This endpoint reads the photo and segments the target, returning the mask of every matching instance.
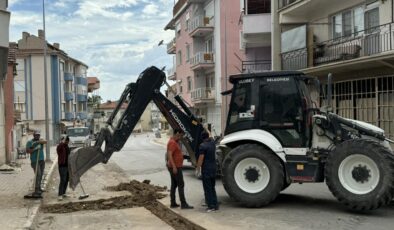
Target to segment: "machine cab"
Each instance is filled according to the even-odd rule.
[[[309,147],[310,141],[310,131],[311,129],[309,108],[311,104],[310,96],[305,82],[306,76],[300,72],[266,72],[266,73],[234,75],[230,77],[230,81],[233,85],[232,93],[226,128],[225,135],[239,131],[253,129],[261,129],[267,131],[277,138],[283,147],[297,148],[304,147]]]

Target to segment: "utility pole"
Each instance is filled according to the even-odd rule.
[[[45,97],[45,128],[47,144],[46,145],[46,161],[50,161],[50,155],[49,128],[49,124],[48,97],[48,91],[47,72],[47,43],[46,38],[45,19],[45,0],[42,0],[42,5],[43,11],[42,9],[43,15],[43,29],[44,49],[44,77]]]

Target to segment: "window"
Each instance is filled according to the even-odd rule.
[[[185,22],[185,30],[186,32],[189,28],[190,17],[190,13],[189,11],[186,15]]]
[[[191,45],[187,44],[186,49],[186,62],[189,62],[190,58],[190,46]]]
[[[179,36],[180,36],[181,30],[181,23],[178,21],[175,26],[176,35]]]
[[[270,13],[271,11],[271,1],[269,0],[246,0],[246,14],[257,14]]]
[[[25,90],[25,81],[19,80],[14,80],[14,88],[15,92],[24,92]]]
[[[180,65],[182,65],[182,55],[181,51],[178,51],[177,58],[177,63],[178,67]]]
[[[191,77],[188,77],[187,80],[187,88],[188,92],[190,92],[192,88],[192,84]]]
[[[209,53],[213,52],[213,42],[211,37],[210,39],[209,39],[205,42],[206,48],[206,52]]]
[[[332,24],[333,38],[348,37],[353,35],[356,36],[363,33],[362,31],[365,29],[364,22],[368,23],[367,12],[364,12],[364,6],[359,6],[354,8],[341,12],[337,14],[332,17]],[[378,21],[379,16],[378,7],[374,16]],[[365,19],[363,18],[365,14]],[[379,23],[375,24],[378,25]]]

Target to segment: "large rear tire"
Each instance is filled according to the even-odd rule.
[[[325,173],[326,183],[333,194],[341,203],[351,209],[359,211],[376,209],[389,203],[393,197],[394,187],[394,158],[392,154],[388,149],[376,142],[368,140],[357,139],[346,141],[340,144],[329,154],[325,169]]]
[[[283,187],[284,179],[284,173],[282,165],[279,159],[270,151],[256,144],[246,144],[234,148],[226,157],[223,163],[223,185],[228,194],[243,205],[247,207],[261,207],[266,205],[273,201],[278,195]]]

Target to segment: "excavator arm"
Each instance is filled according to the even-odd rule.
[[[155,67],[150,67],[142,72],[135,83],[131,83],[127,85],[118,102],[117,106],[107,121],[107,127],[101,129],[94,146],[76,149],[72,151],[69,157],[69,166],[70,186],[74,189],[80,181],[80,177],[88,170],[95,165],[99,163],[107,163],[113,153],[121,150],[135,127],[145,109],[151,100],[155,103],[172,128],[181,128],[185,133],[185,137],[181,140],[189,154],[193,165],[195,162],[195,154],[201,141],[200,135],[203,130],[202,125],[184,103],[181,97],[177,95],[175,98],[182,110],[163,95],[160,91],[161,86],[165,83],[166,76],[163,71]],[[127,100],[128,104],[123,114],[119,114],[120,108]]]

